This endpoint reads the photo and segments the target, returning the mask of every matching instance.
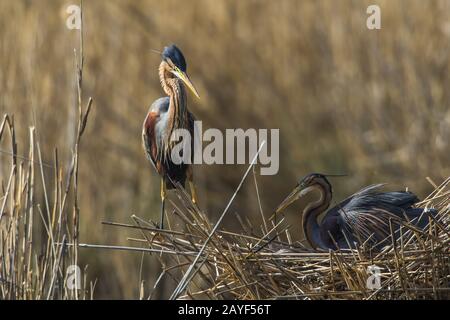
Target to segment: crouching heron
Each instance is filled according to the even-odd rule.
[[[180,49],[176,45],[171,45],[164,48],[161,54],[162,60],[159,67],[159,76],[161,85],[167,96],[159,98],[151,105],[143,124],[143,128],[142,135],[143,145],[146,155],[161,178],[161,207],[160,228],[163,228],[164,218],[164,207],[166,196],[166,190],[175,188],[176,183],[180,183],[184,188],[186,179],[189,181],[191,191],[192,201],[197,204],[197,197],[193,181],[193,173],[192,166],[186,163],[176,164],[171,160],[171,153],[176,141],[171,141],[172,135],[177,129],[187,129],[189,132],[193,141],[194,125],[195,116],[187,109],[187,98],[185,85],[199,99],[199,95],[188,75],[186,71],[187,65],[184,57]],[[193,145],[190,153],[193,154]]]
[[[319,224],[318,218],[329,206],[332,200],[332,187],[325,175],[317,173],[313,173],[304,177],[276,210],[274,214],[279,214],[298,199],[316,189],[319,193],[319,199],[308,204],[303,211],[302,226],[306,239],[313,249],[333,250],[354,248],[355,243],[367,243],[379,249],[388,242],[387,238],[391,235],[391,226],[394,232],[398,230],[402,223],[408,221],[420,228],[424,228],[428,221],[428,216],[437,214],[434,209],[427,210],[420,208],[414,208],[413,205],[419,201],[415,194],[406,191],[384,192],[380,190],[384,184],[371,185],[357,192],[329,210]]]

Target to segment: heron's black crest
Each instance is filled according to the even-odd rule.
[[[320,181],[324,183],[328,186],[329,190],[332,191],[332,187],[327,178],[325,174],[317,173],[311,173],[301,178],[298,184],[300,186],[304,188],[314,184]]]
[[[325,180],[327,180],[323,174],[319,173],[311,173],[303,177],[299,180],[299,184],[302,185],[302,184],[307,185],[313,182],[314,182],[315,179],[319,179],[321,178]]]
[[[182,71],[185,72],[187,67],[185,59],[182,52],[181,51],[176,45],[172,44],[164,48],[163,53],[162,51],[162,56],[164,60],[169,59]]]

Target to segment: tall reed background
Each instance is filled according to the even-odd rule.
[[[291,189],[297,179],[308,172],[347,173],[348,177],[333,180],[338,199],[367,184],[388,181],[394,189],[408,188],[424,198],[450,175],[450,0],[414,0],[377,1],[382,11],[382,30],[371,31],[366,28],[366,7],[374,1],[253,1],[210,1],[204,0],[112,1],[83,1],[84,61],[81,104],[84,109],[90,96],[95,100],[80,146],[78,181],[68,200],[72,206],[76,195],[79,212],[79,242],[115,245],[130,245],[127,238],[140,233],[104,225],[102,221],[131,222],[131,215],[156,220],[159,213],[159,180],[141,150],[141,125],[151,102],[163,94],[157,76],[159,57],[150,51],[174,42],[182,49],[187,59],[189,72],[201,95],[201,100],[189,99],[189,106],[206,128],[280,128],[280,170],[278,175],[258,177],[261,205],[267,216]],[[72,167],[79,128],[79,100],[77,88],[77,63],[79,56],[79,33],[65,27],[66,7],[78,1],[6,1],[0,1],[0,115],[13,116],[17,163],[27,167],[34,151],[36,171],[35,196],[28,208],[44,214],[60,195],[49,192],[56,181],[65,181]],[[96,281],[94,298],[139,298],[143,279],[148,292],[161,272],[158,257],[125,251],[80,249],[77,261],[83,270],[88,265],[86,284]],[[212,221],[216,220],[241,179],[246,166],[216,166],[195,167],[201,207]],[[224,227],[237,233],[241,227],[237,219],[260,219],[260,210],[254,183],[247,182],[234,201]],[[4,137],[0,141],[1,206],[11,174],[11,140]],[[294,241],[302,238],[297,208],[287,215]],[[155,293],[156,298],[167,297],[172,288],[169,282]],[[55,172],[55,147],[62,176]],[[53,264],[60,255],[52,249]],[[42,160],[35,153],[38,142]]]

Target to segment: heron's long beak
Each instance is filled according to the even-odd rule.
[[[296,186],[292,192],[287,196],[277,208],[275,211],[275,214],[278,214],[283,211],[299,198],[300,196],[301,189],[300,186]]]
[[[173,74],[184,82],[189,89],[193,92],[196,97],[200,99],[198,92],[194,86],[187,73],[177,70],[172,71]]]
[[[297,185],[294,189],[277,208],[274,213],[270,219],[273,219],[275,216],[283,211],[293,203],[301,197],[308,193],[311,189],[311,187],[303,188]]]

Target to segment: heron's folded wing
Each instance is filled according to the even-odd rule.
[[[381,241],[391,234],[391,225],[396,226],[401,223],[405,216],[405,210],[409,208],[418,201],[417,197],[411,192],[380,192],[379,189],[384,185],[380,184],[367,187],[343,202],[337,208],[346,230],[362,240],[365,240],[371,237],[373,241]]]
[[[159,113],[150,111],[145,120],[143,125],[142,136],[143,147],[145,151],[146,155],[148,159],[152,164],[156,171],[159,172],[156,162],[158,151],[156,141],[155,130],[156,122],[159,117]]]

